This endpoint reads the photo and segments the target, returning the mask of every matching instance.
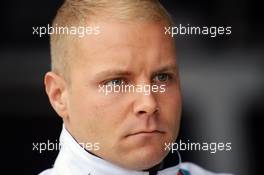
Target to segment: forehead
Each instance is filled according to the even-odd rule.
[[[99,35],[89,35],[79,39],[78,40],[75,52],[76,57],[80,60],[80,65],[89,64],[94,66],[97,68],[108,66],[119,66],[128,67],[128,65],[132,65],[134,63],[141,64],[152,64],[153,61],[159,64],[163,62],[167,62],[169,58],[175,58],[174,42],[172,38],[164,34],[164,28],[166,24],[161,22],[129,22],[109,21],[107,22],[96,22],[91,25],[98,26],[100,31]]]
[[[163,41],[169,41],[173,42],[169,36],[164,34],[165,31],[164,28],[167,24],[163,22],[122,22],[113,20],[111,21],[94,22],[89,25],[96,27],[99,27],[99,31],[100,31],[98,35],[87,35],[84,37],[79,39],[78,45],[83,49],[87,51],[92,54],[99,50],[99,52],[108,48],[109,49],[116,47],[124,47],[128,46],[142,48],[146,48],[146,46],[151,46],[155,44],[159,44],[160,42],[164,42],[161,44],[168,44]],[[87,49],[91,47],[93,49]]]

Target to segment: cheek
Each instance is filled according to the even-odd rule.
[[[86,95],[82,94],[79,94],[76,98],[74,106],[75,106],[75,110],[77,117],[81,120],[85,122],[93,123],[93,128],[99,130],[107,130],[106,133],[109,133],[109,131],[113,132],[117,129],[119,125],[121,125],[125,117],[128,110],[128,106],[125,100],[117,96],[107,96],[95,93],[86,93]]]
[[[113,132],[117,130],[120,126],[121,127],[128,114],[130,110],[130,108],[128,102],[125,98],[121,98],[121,96],[106,96],[101,98],[99,99],[101,100],[97,100],[97,104],[96,105],[95,104],[93,109],[97,116],[101,121],[101,123],[107,127],[111,127]]]
[[[166,109],[166,111],[170,111],[172,115],[173,114],[177,114],[181,112],[182,104],[181,98],[181,94],[180,90],[178,86],[172,86],[168,88],[167,88],[165,92],[158,95],[158,100],[160,107]]]
[[[98,142],[106,147],[113,145],[117,141],[116,137],[120,135],[119,131],[123,125],[127,111],[125,106],[127,106],[123,100],[119,100],[115,98],[110,96],[106,96],[102,97],[95,93],[81,93],[80,91],[71,97],[70,122],[71,127],[78,131],[82,136],[86,140],[90,140],[94,142]]]
[[[182,106],[181,97],[180,91],[179,90],[169,91],[159,96],[159,105],[161,109],[162,113],[161,115],[164,119],[164,121],[168,127],[168,128],[171,132],[176,133],[178,132],[180,122]]]

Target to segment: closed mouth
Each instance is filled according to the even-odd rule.
[[[155,130],[151,131],[143,131],[137,132],[127,135],[127,137],[132,136],[143,134],[147,134],[145,135],[151,134],[149,135],[154,134],[162,134],[166,133],[161,131]]]

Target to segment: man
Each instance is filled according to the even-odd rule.
[[[45,75],[45,81],[46,91],[52,106],[63,120],[63,129],[60,139],[62,146],[53,168],[45,171],[40,175],[130,175],[161,174],[165,175],[186,174],[212,174],[191,163],[182,163],[170,168],[163,169],[163,160],[170,150],[165,148],[166,143],[173,143],[178,135],[181,111],[181,97],[174,42],[172,38],[164,34],[164,27],[171,25],[171,20],[164,8],[156,0],[66,0],[58,12],[53,23],[53,27],[63,27],[68,29],[73,27],[88,26],[85,37],[73,32],[57,33],[51,34],[51,48],[52,70]],[[146,94],[146,87],[152,91]]]

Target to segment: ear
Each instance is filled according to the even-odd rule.
[[[52,106],[59,116],[63,118],[64,119],[68,118],[67,97],[67,90],[66,83],[64,79],[58,75],[52,72],[49,72],[45,74],[45,76],[44,81],[46,93],[47,93],[49,100]]]

